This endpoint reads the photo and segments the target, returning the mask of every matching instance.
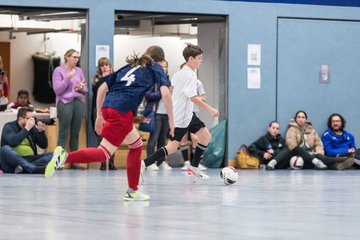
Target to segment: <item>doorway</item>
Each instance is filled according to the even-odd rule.
[[[134,53],[143,53],[149,45],[159,45],[164,49],[166,58],[169,63],[169,70],[170,78],[179,68],[181,64],[185,61],[182,56],[182,51],[186,43],[198,44],[204,51],[204,59],[201,67],[198,71],[198,78],[203,82],[207,97],[207,103],[219,110],[222,119],[227,119],[227,99],[227,87],[228,83],[227,74],[228,45],[227,16],[191,13],[182,14],[178,13],[144,12],[120,11],[115,11],[114,52],[114,67],[118,68],[125,64],[125,57]],[[217,124],[206,111],[201,109],[199,114],[201,118],[209,128]]]
[[[10,81],[11,77],[10,64],[11,60],[10,57],[10,43],[8,42],[0,42],[0,55],[2,59],[3,65],[3,69],[0,69],[4,71],[5,71],[7,76],[8,76],[8,85],[10,89]],[[10,92],[8,96],[8,99],[10,99]]]
[[[82,9],[43,8],[25,7],[0,7],[0,41],[10,45],[9,60],[8,64],[9,70],[10,93],[9,101],[14,101],[16,97],[18,90],[23,89],[28,90],[30,94],[30,102],[35,106],[41,108],[49,107],[49,103],[37,101],[33,94],[35,82],[34,65],[32,61],[32,56],[37,53],[43,53],[53,55],[61,58],[68,48],[72,48],[79,50],[88,49],[81,40],[86,34],[87,11]],[[86,74],[87,65],[85,65],[83,70]],[[81,63],[88,64],[85,60]],[[45,83],[48,84],[48,79]]]

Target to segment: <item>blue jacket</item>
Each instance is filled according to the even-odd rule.
[[[336,156],[347,155],[349,149],[352,148],[356,148],[355,143],[355,141],[353,135],[344,130],[342,135],[337,135],[330,129],[329,128],[323,133],[321,138],[324,146],[325,154],[325,155],[332,156]]]

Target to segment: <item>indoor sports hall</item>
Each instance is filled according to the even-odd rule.
[[[327,117],[337,111],[346,118],[346,130],[352,133],[358,145],[360,137],[358,106],[360,102],[360,67],[360,2],[349,0],[170,0],[112,0],[102,1],[86,0],[66,1],[44,0],[0,0],[0,51],[9,86],[8,102],[15,101],[19,90],[24,89],[30,93],[29,100],[36,108],[56,108],[54,96],[49,101],[48,94],[53,94],[48,68],[42,77],[35,77],[40,71],[36,64],[37,56],[46,56],[46,64],[62,64],[67,49],[76,49],[79,53],[79,66],[83,71],[87,86],[91,89],[99,57],[108,57],[116,71],[126,63],[126,57],[133,54],[142,54],[150,45],[160,45],[164,50],[170,77],[179,70],[184,61],[182,50],[187,43],[198,45],[204,50],[202,65],[197,74],[206,91],[206,102],[218,110],[221,116],[214,119],[206,111],[200,110],[199,115],[209,129],[226,119],[224,157],[221,167],[208,169],[209,180],[196,182],[177,167],[170,171],[145,172],[141,190],[150,196],[150,200],[143,202],[125,202],[123,198],[127,187],[125,160],[127,145],[120,146],[115,153],[116,171],[99,171],[99,165],[83,165],[84,170],[60,170],[49,179],[37,174],[0,174],[0,239],[48,240],[67,239],[262,239],[359,239],[357,228],[360,217],[358,185],[360,171],[351,169],[345,171],[237,169],[239,178],[234,184],[225,185],[219,176],[221,169],[234,161],[239,147],[243,144],[248,145],[266,132],[269,122],[276,120],[280,123],[280,133],[284,137],[289,122],[300,109],[306,111],[313,126],[321,135],[327,128]],[[90,91],[85,97],[85,113],[81,123],[79,149],[98,146],[91,121],[91,100],[94,94]],[[56,125],[47,127],[48,147],[43,151],[52,152],[57,145],[58,129]],[[16,119],[16,113],[0,108],[0,134],[5,123]],[[144,144],[142,159],[146,157],[147,134],[140,133]]]

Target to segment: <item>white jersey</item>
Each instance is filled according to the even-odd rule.
[[[179,128],[183,128],[188,127],[191,121],[193,114],[194,104],[190,98],[197,95],[197,79],[196,72],[189,67],[185,65],[185,66],[173,75],[171,82],[173,88],[172,92],[172,96],[174,117],[174,123],[175,127]]]
[[[199,97],[205,95],[205,93],[206,95],[205,90],[201,81],[197,79],[197,94]],[[192,110],[196,113],[198,113],[200,110],[198,106],[199,105],[194,104],[194,109]]]

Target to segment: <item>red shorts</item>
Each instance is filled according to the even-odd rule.
[[[120,145],[128,134],[132,131],[133,127],[133,125],[134,117],[132,112],[120,113],[117,111],[111,108],[103,108],[102,110],[102,114],[105,121],[105,124],[102,129],[101,136],[104,138],[113,145],[116,146],[120,146]]]

